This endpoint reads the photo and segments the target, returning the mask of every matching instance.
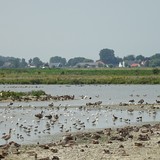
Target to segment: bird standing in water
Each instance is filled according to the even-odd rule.
[[[11,137],[11,133],[12,129],[10,129],[9,132],[9,134],[4,134],[6,135],[2,136],[2,140],[3,138],[6,142],[6,145],[8,141]]]

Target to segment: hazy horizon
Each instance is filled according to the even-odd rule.
[[[106,48],[113,49],[115,52],[115,56],[122,58],[123,57],[132,54],[137,55],[141,54],[147,57],[155,54],[156,53],[160,53],[159,37],[160,33],[160,25],[159,18],[160,12],[159,8],[160,4],[160,0],[119,0],[121,1],[115,0],[83,0],[79,1],[71,0],[64,1],[64,0],[22,0],[0,0],[0,55],[5,56],[29,59],[30,58],[39,57],[42,61],[47,62],[51,57],[58,56],[65,58],[68,60],[75,57],[83,57],[95,60],[99,59],[99,54],[100,50]]]

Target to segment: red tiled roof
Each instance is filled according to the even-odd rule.
[[[136,67],[141,66],[137,63],[133,63],[132,65],[131,63],[131,67]]]

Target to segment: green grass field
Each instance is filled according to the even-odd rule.
[[[67,69],[69,68],[63,69],[58,69],[54,68],[56,69],[0,69],[0,84],[160,84],[160,72],[158,68],[114,68],[92,69]]]

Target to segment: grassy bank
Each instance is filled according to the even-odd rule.
[[[1,69],[0,72],[0,84],[160,84],[160,78],[159,69],[155,68],[125,68],[127,69],[121,68],[116,68],[110,69],[106,68],[104,69]]]

